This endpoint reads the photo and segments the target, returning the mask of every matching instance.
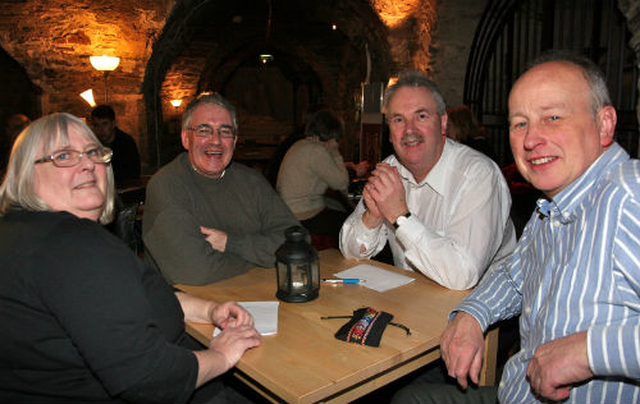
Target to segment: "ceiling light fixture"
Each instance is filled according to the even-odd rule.
[[[274,60],[274,56],[271,54],[263,53],[265,54],[260,54],[259,58],[263,65],[264,64],[268,64],[266,63],[271,62]]]
[[[268,45],[271,28],[272,22],[272,4],[271,0],[267,0],[268,10],[267,23],[265,39],[264,48],[269,50]],[[264,52],[259,55],[259,61],[264,65],[274,60],[274,58],[272,54],[268,52]]]

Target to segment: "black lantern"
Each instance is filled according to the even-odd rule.
[[[297,226],[292,226],[285,231],[285,235],[286,239],[283,245],[279,247],[276,253],[277,276],[278,288],[276,295],[281,300],[293,303],[311,301],[319,296],[320,278],[318,255],[316,249],[307,243],[305,239],[307,233],[304,228]]]

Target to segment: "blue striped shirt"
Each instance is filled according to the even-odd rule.
[[[588,358],[594,378],[573,388],[567,403],[640,403],[640,161],[633,159],[615,142],[588,170],[550,201],[542,199],[537,202],[538,208],[532,215],[512,256],[500,267],[486,275],[478,286],[457,308],[474,316],[484,330],[491,324],[520,314],[521,350],[506,363],[499,389],[499,398],[501,403],[520,403],[537,402],[526,379],[526,368],[537,347],[546,342],[581,331],[587,331]]]

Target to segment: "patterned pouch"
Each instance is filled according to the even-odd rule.
[[[366,307],[355,310],[350,320],[339,329],[335,335],[335,337],[341,340],[358,344],[378,347],[383,333],[388,323],[392,320],[393,316],[385,312],[381,312],[369,307]]]

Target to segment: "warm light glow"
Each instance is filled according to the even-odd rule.
[[[399,1],[379,0],[372,0],[372,3],[378,14],[385,25],[392,29],[400,26],[405,23],[412,16],[414,16],[421,12],[422,4],[431,4],[435,1],[424,2],[421,0],[403,0]]]
[[[80,95],[92,108],[96,106],[97,105],[94,98],[93,91],[92,89],[88,89],[80,94]]]
[[[105,55],[101,56],[91,56],[90,61],[92,65],[96,70],[103,71],[111,71],[115,70],[118,66],[120,61],[120,57],[113,57]]]
[[[176,108],[180,107],[182,103],[182,99],[172,99],[174,100],[170,100],[171,105]]]
[[[398,81],[398,77],[390,77],[387,84],[387,88],[388,88],[393,85]]]
[[[337,25],[336,24],[332,24],[332,30],[335,30],[333,31],[337,30]]]

